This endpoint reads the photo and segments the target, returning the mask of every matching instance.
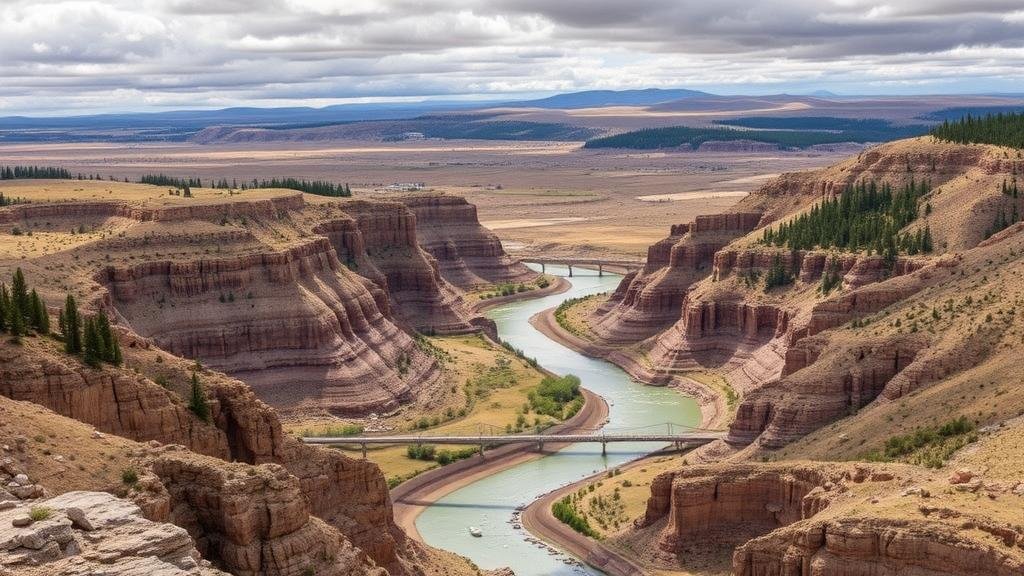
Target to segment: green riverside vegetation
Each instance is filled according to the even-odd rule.
[[[912,180],[896,191],[888,184],[879,185],[873,181],[848,185],[841,194],[814,205],[811,210],[773,228],[765,228],[762,239],[764,244],[799,250],[819,248],[836,248],[846,250],[876,252],[894,260],[897,253],[917,254],[931,252],[934,246],[929,226],[918,227],[915,232],[900,232],[917,218],[919,199],[929,192],[930,186],[927,181],[916,182]]]
[[[1020,149],[1024,148],[1024,113],[996,113],[983,116],[974,116],[968,114],[960,119],[951,122],[947,120],[932,129],[930,134],[938,139],[954,143],[965,144],[977,143],[998,145]]]
[[[552,513],[554,517],[567,525],[575,531],[588,537],[595,538],[599,538],[600,535],[591,527],[588,520],[576,510],[574,503],[572,501],[572,495],[568,495],[552,504]]]

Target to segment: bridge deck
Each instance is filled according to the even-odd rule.
[[[443,444],[466,445],[494,445],[518,443],[544,443],[548,442],[569,443],[580,443],[653,442],[699,444],[705,444],[725,437],[726,432],[696,432],[679,434],[617,434],[599,435],[591,434],[511,435],[449,436],[372,436],[350,437],[303,437],[301,441],[311,444],[338,445],[396,444]]]

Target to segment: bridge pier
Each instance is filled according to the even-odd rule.
[[[361,447],[362,453],[362,457],[365,461],[367,458],[367,444],[362,442]]]
[[[484,457],[484,445],[482,442],[479,446],[479,455],[482,457],[480,458]]]
[[[598,263],[600,264],[598,264],[599,277],[603,277],[603,264]]]
[[[573,273],[572,264],[570,263],[571,264],[567,264],[568,270],[568,275],[570,278],[573,277]]]
[[[602,442],[602,455],[604,458],[607,454],[607,442]]]
[[[546,273],[546,264],[543,262],[541,262],[542,272],[542,274]]]
[[[543,440],[539,440],[541,441],[538,441],[538,452],[543,453],[544,449],[544,444]]]

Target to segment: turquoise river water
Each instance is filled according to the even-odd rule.
[[[514,527],[511,520],[517,508],[528,504],[545,493],[594,473],[617,466],[660,448],[660,444],[644,443],[609,444],[607,455],[602,457],[600,443],[572,445],[554,454],[509,468],[453,492],[426,509],[416,520],[417,530],[429,544],[466,556],[486,570],[508,565],[519,576],[560,576],[574,574],[601,574],[594,569],[567,562],[567,558],[529,541],[530,534],[523,529]],[[489,312],[488,316],[497,322],[499,335],[556,374],[577,374],[585,387],[605,398],[611,408],[607,431],[641,427],[668,422],[696,426],[700,423],[699,409],[695,401],[669,389],[647,386],[635,382],[622,370],[611,363],[586,357],[549,339],[529,324],[529,318],[537,312],[557,305],[565,299],[613,290],[621,277],[610,273],[599,278],[596,271],[575,269],[571,289],[566,293],[504,305]],[[484,535],[478,539],[468,533],[468,526],[478,526]],[[566,269],[548,265],[548,274],[565,274]]]

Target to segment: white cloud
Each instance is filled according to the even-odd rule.
[[[816,83],[861,91],[897,82],[927,90],[1006,90],[1019,82],[1024,63],[1024,15],[1017,0],[795,0],[753,3],[746,0],[687,1],[671,0],[379,0],[5,0],[0,7],[0,102],[5,111],[22,113],[158,107],[206,106],[358,98],[532,93],[580,89],[673,86],[768,92]]]

